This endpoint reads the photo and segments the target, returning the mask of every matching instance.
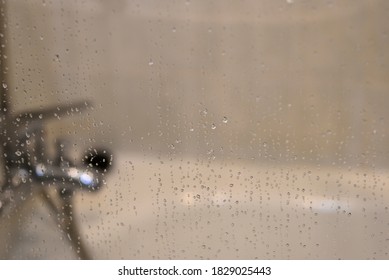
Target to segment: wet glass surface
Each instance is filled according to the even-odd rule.
[[[388,259],[389,153],[388,72],[389,68],[388,35],[389,3],[385,1],[229,1],[108,1],[90,0],[82,1],[17,0],[1,2],[1,90],[2,188],[0,194],[0,259],[7,259],[257,259]]]

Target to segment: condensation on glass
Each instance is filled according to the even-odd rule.
[[[389,2],[383,0],[365,1],[198,1],[172,1],[89,0],[83,1],[17,0],[3,2],[1,6],[1,48],[2,112],[1,133],[3,149],[0,231],[0,259],[71,259],[76,258],[123,259],[387,259],[389,250],[389,225],[387,220],[389,203],[389,115],[388,111],[389,35]],[[99,183],[98,190],[84,188],[96,178]],[[20,158],[25,158],[36,170],[24,169]],[[43,128],[32,125],[30,112],[41,112],[33,116]],[[75,233],[68,229],[70,213],[74,219]],[[50,205],[48,199],[56,197],[57,205]],[[34,129],[34,139],[24,136]],[[7,198],[13,206],[5,211]],[[7,168],[13,162],[17,162],[16,168]],[[105,175],[104,166],[112,169]],[[40,175],[51,180],[39,180]]]

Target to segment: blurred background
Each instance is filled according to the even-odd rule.
[[[96,195],[80,194],[76,201],[86,240],[97,258],[387,258],[389,239],[388,210],[389,120],[389,2],[383,0],[363,1],[326,1],[290,0],[262,1],[212,1],[168,0],[164,1],[98,0],[71,1],[39,0],[6,1],[6,40],[7,89],[12,112],[43,108],[85,99],[92,101],[90,109],[79,116],[48,122],[48,144],[65,135],[70,140],[75,157],[91,146],[109,147],[115,158],[113,171],[107,180],[107,187]],[[27,213],[6,221],[10,224],[5,228],[3,258],[75,258],[74,254],[54,225],[41,232],[50,219],[40,203],[33,200]]]

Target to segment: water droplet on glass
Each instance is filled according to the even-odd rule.
[[[228,124],[228,118],[227,117],[223,117],[223,118],[222,122],[226,124],[227,122]]]
[[[14,153],[18,156],[21,156],[22,152],[21,154],[21,151],[18,150]]]
[[[149,67],[150,66],[154,65],[154,63],[151,59],[148,63]]]
[[[3,82],[2,85],[4,89],[8,89],[6,88],[8,87],[6,83]]]
[[[216,129],[216,125],[214,124],[212,124],[211,127],[212,130],[215,130]]]

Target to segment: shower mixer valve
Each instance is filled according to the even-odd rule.
[[[112,156],[103,148],[98,149],[90,148],[85,155],[82,163],[75,165],[66,153],[66,142],[62,140],[57,140],[56,154],[54,159],[50,159],[47,154],[44,126],[46,121],[57,118],[58,119],[68,116],[73,116],[88,108],[89,102],[80,102],[73,105],[63,106],[32,112],[21,113],[9,120],[10,124],[6,129],[6,134],[7,140],[4,144],[4,159],[6,172],[14,173],[11,182],[7,183],[14,187],[19,184],[24,183],[41,183],[69,190],[82,190],[95,191],[99,189],[103,182],[103,177],[108,170],[112,162]]]
[[[104,148],[88,148],[81,163],[77,164],[68,156],[66,141],[58,139],[54,158],[49,158],[46,146],[45,129],[46,122],[52,119],[60,119],[67,116],[76,116],[91,105],[85,100],[72,105],[60,106],[41,110],[25,112],[14,115],[4,114],[0,120],[1,129],[0,136],[3,141],[2,153],[5,179],[0,189],[0,215],[7,204],[17,204],[27,195],[38,188],[41,192],[41,196],[50,208],[59,216],[65,216],[61,227],[64,233],[71,237],[70,242],[74,241],[74,248],[79,258],[86,259],[91,258],[81,241],[80,235],[74,220],[72,208],[72,197],[77,190],[93,192],[99,190],[104,183],[104,177],[112,165],[112,155]],[[58,196],[54,198],[48,192],[50,188],[56,188]],[[32,186],[29,192],[25,186]]]

